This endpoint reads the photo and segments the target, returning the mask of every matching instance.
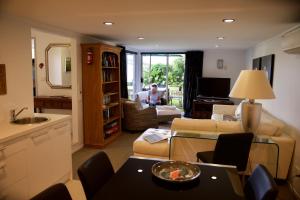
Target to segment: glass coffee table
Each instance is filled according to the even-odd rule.
[[[172,156],[172,149],[174,145],[174,143],[173,145],[175,139],[191,139],[208,140],[212,141],[213,140],[217,140],[219,135],[218,134],[204,133],[206,132],[200,133],[196,131],[176,131],[171,134],[170,140],[169,138],[169,159],[173,159]],[[271,146],[275,149],[274,151],[276,155],[275,158],[275,178],[277,178],[278,173],[279,153],[279,145],[274,141],[273,141],[271,137],[266,136],[262,136],[256,135],[253,140],[253,144],[251,148],[256,148],[258,144],[259,145],[273,145]]]

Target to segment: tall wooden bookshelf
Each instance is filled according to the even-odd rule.
[[[118,137],[121,132],[121,117],[120,86],[120,48],[111,46],[104,44],[82,44],[82,82],[83,104],[84,138],[84,144],[91,147],[100,148],[106,145]]]

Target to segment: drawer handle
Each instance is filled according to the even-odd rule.
[[[63,124],[61,125],[53,128],[56,130],[60,129],[61,128],[65,127],[69,124]]]
[[[33,139],[35,139],[41,136],[48,134],[48,132],[43,132],[43,133],[36,135],[30,137]]]

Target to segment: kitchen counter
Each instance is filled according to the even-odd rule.
[[[70,115],[53,114],[41,113],[36,113],[35,112],[34,117],[47,117],[48,119],[49,120],[41,123],[31,124],[16,124],[5,122],[0,123],[0,143],[20,137],[28,134],[38,130],[55,124],[64,121],[68,119],[72,119]]]

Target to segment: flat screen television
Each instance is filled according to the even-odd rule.
[[[214,78],[198,77],[197,80],[197,97],[210,98],[229,98],[230,88],[230,78]]]

